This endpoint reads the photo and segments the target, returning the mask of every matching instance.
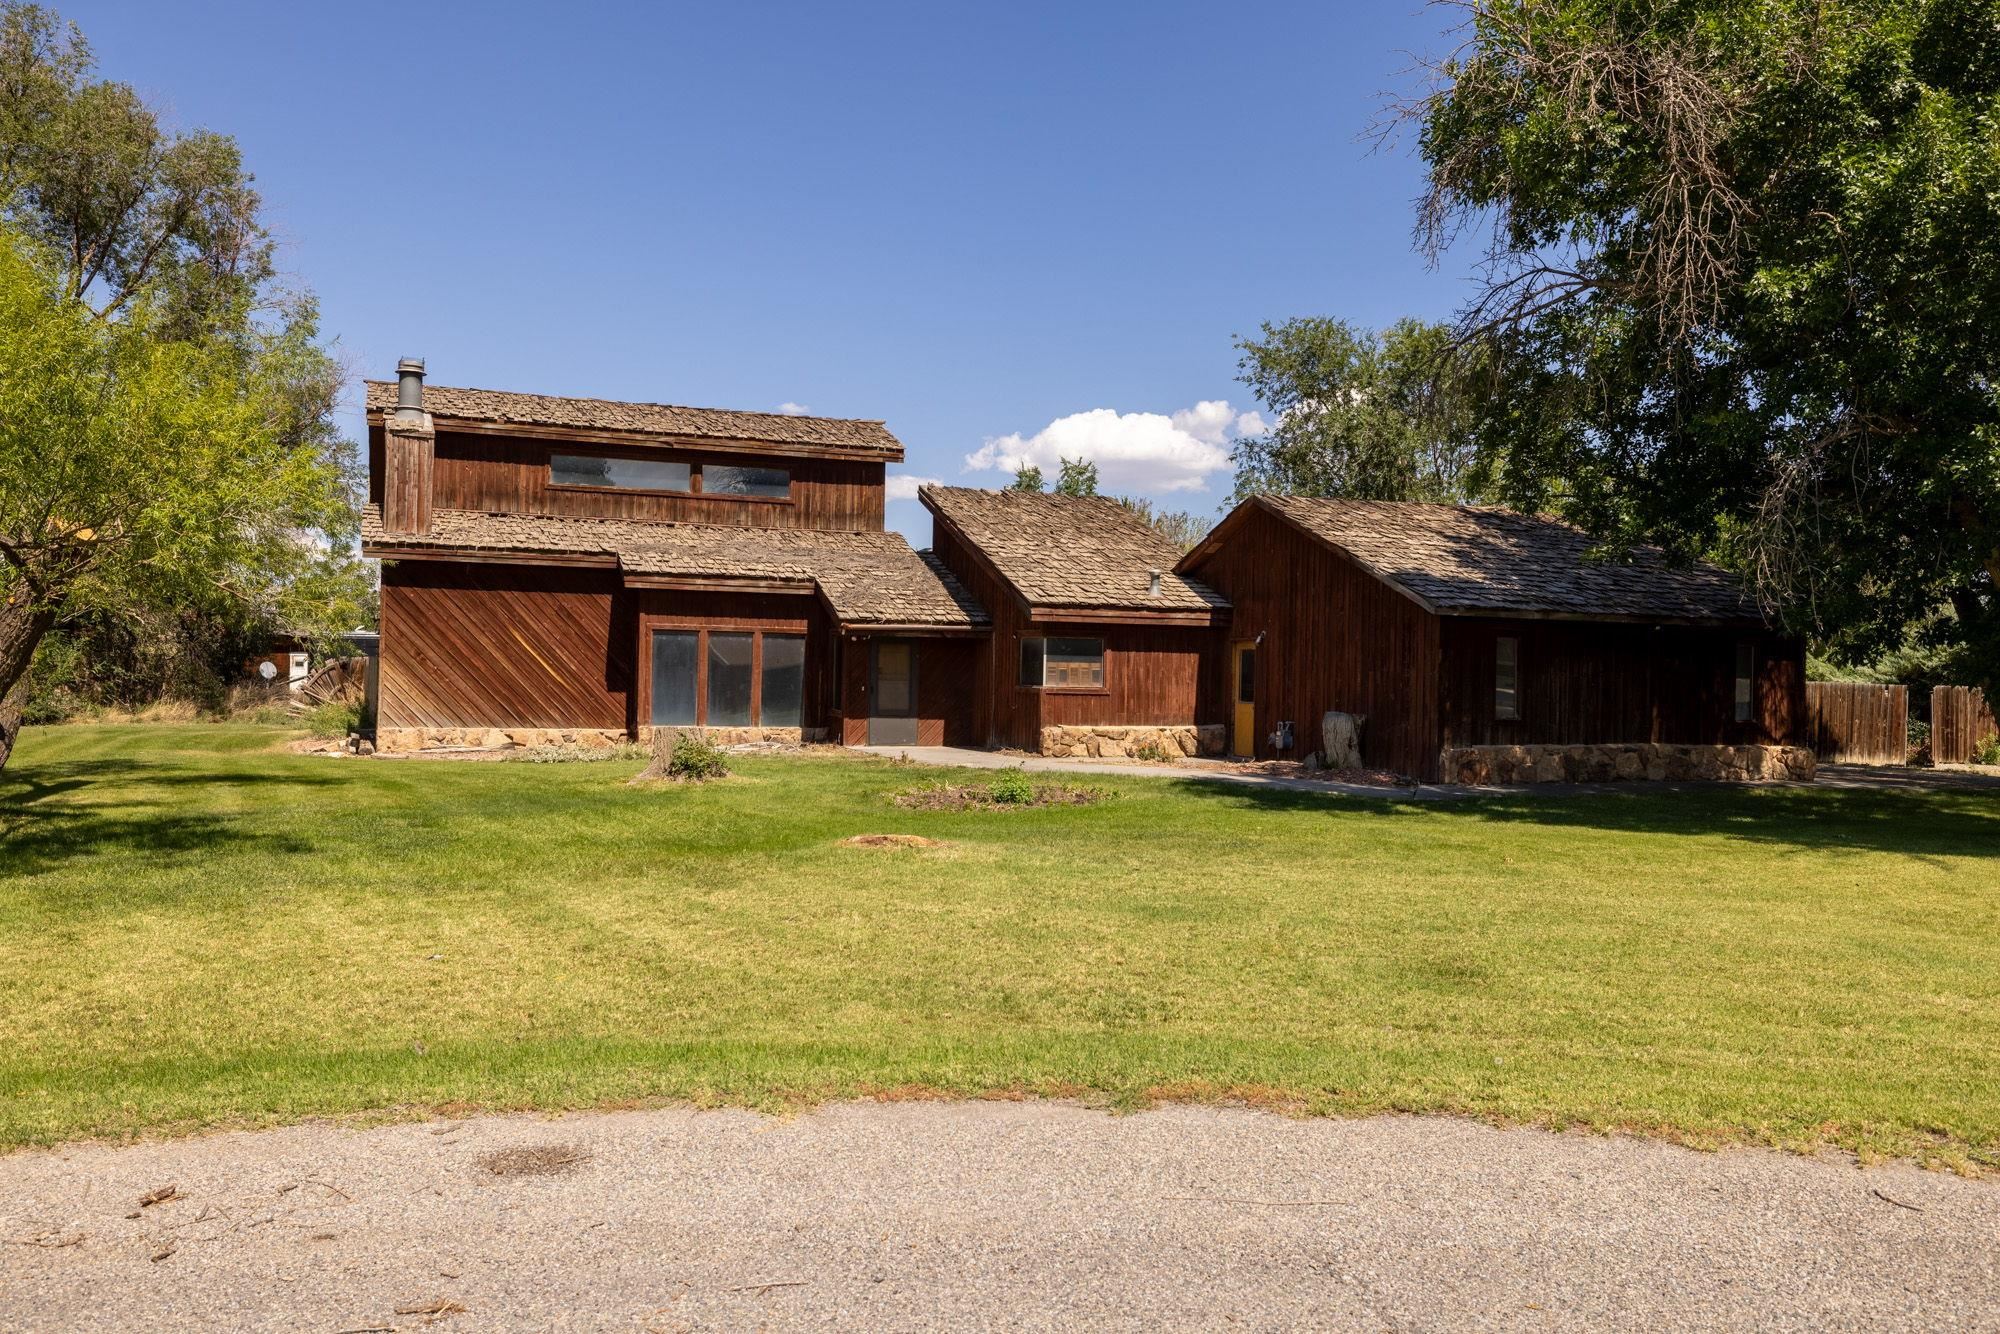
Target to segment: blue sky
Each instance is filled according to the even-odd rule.
[[[1111,488],[1212,514],[1231,486],[1219,459],[1255,404],[1236,379],[1233,336],[1296,314],[1332,314],[1367,323],[1447,315],[1465,295],[1465,263],[1429,272],[1409,244],[1418,169],[1409,151],[1374,153],[1363,134],[1385,91],[1410,86],[1410,52],[1439,48],[1444,12],[1416,4],[594,5],[58,3],[92,41],[104,76],[130,81],[179,123],[237,135],[265,195],[288,272],[320,294],[326,327],[356,372],[386,378],[399,355],[424,355],[437,383],[885,419],[909,448],[902,474],[997,485],[1009,459],[1067,448],[1096,452]],[[889,522],[927,541],[921,507],[896,501]]]

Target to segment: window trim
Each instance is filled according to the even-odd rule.
[[[1100,635],[1041,635],[1021,635],[1017,649],[1016,689],[1054,695],[1099,696],[1111,694],[1111,654],[1105,638]],[[1047,679],[1047,642],[1052,639],[1063,640],[1082,640],[1094,642],[1099,646],[1097,655],[1102,682],[1096,685],[1082,686],[1049,685]],[[1020,681],[1019,657],[1023,647],[1030,642],[1039,642],[1043,645],[1042,658],[1042,683],[1033,684]]]
[[[1518,636],[1496,635],[1493,658],[1492,713],[1496,722],[1519,722],[1522,716],[1521,695],[1520,640]],[[1503,704],[1502,670],[1504,666],[1510,675],[1505,690],[1508,700]]]

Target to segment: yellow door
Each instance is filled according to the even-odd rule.
[[[1233,718],[1231,734],[1231,753],[1240,756],[1254,755],[1255,727],[1255,667],[1256,647],[1251,641],[1232,643],[1232,682]]]

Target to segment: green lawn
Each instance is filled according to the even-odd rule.
[[[915,813],[889,799],[936,772],[850,758],[742,760],[741,777],[699,788],[627,786],[638,763],[393,763],[290,756],[266,729],[198,725],[31,729],[0,783],[0,1145],[388,1108],[460,1105],[560,1108],[659,1097],[772,1105],[860,1093],[1040,1091],[1135,1105],[1156,1097],[1236,1097],[1315,1112],[1451,1110],[1511,1120],[1630,1128],[1695,1140],[1840,1145],[1970,1166],[2000,1164],[2000,807],[1991,795],[1738,790],[1402,805],[1189,782],[1108,779],[1106,804],[1028,812]],[[909,832],[950,840],[944,849],[880,851],[836,845],[862,832]]]

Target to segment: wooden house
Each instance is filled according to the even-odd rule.
[[[1321,720],[1332,711],[1362,716],[1362,755],[1368,764],[1428,779],[1670,776],[1774,776],[1797,769],[1805,719],[1803,643],[1771,630],[1736,578],[1711,566],[1674,566],[1653,550],[1603,560],[1585,533],[1555,520],[1482,507],[1261,496],[1243,502],[1177,565],[1228,599],[1234,612],[1211,686],[1227,701],[1233,753],[1302,756],[1322,749]]]

